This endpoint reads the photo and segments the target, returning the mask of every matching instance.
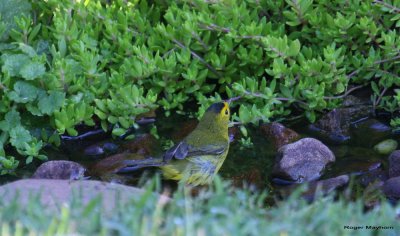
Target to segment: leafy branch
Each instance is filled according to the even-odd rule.
[[[390,4],[380,0],[375,0],[372,2],[378,5],[381,5],[385,7],[391,9],[389,10],[394,11],[400,13],[400,8],[394,6]]]

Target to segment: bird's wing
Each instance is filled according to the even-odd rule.
[[[164,161],[167,162],[171,160],[172,158],[179,159],[183,159],[187,157],[211,154],[215,155],[222,154],[226,149],[228,145],[223,143],[219,144],[218,143],[206,145],[202,145],[201,147],[193,147],[195,146],[189,144],[184,140],[182,141],[171,148],[164,154]]]

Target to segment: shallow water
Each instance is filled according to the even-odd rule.
[[[232,180],[235,186],[241,186],[243,182],[249,183],[260,189],[273,189],[274,185],[272,184],[270,175],[274,163],[275,153],[271,143],[269,143],[256,126],[247,126],[248,132],[253,144],[251,147],[244,147],[237,139],[231,144],[228,156],[219,173],[223,178]],[[359,175],[377,168],[383,168],[387,170],[387,155],[380,155],[375,152],[371,145],[362,145],[368,143],[359,139],[355,140],[354,139],[344,144],[338,144],[321,139],[334,153],[337,161],[328,167],[321,179],[331,178],[344,174]],[[95,163],[104,158],[113,154],[113,152],[109,152],[101,155],[85,155],[84,151],[88,146],[106,142],[113,143],[119,147],[114,153],[120,153],[126,151],[122,147],[125,143],[130,142],[119,139],[113,140],[110,135],[100,131],[95,131],[81,139],[75,138],[64,137],[62,146],[58,148],[48,147],[43,151],[48,155],[49,160],[69,160],[78,162],[90,169]],[[186,117],[175,114],[174,116],[168,117],[159,117],[154,125],[157,127],[157,132],[161,139],[159,146],[167,145],[166,140],[182,138],[182,133],[186,133],[184,129],[193,126],[193,121],[189,121]],[[0,182],[3,183],[22,178],[29,178],[41,162],[35,161],[31,164],[19,169],[15,176],[0,176]],[[308,124],[304,119],[296,122],[292,122],[287,124],[283,123],[297,132],[303,137],[319,137],[307,129]],[[132,131],[136,136],[149,133],[153,124],[148,124]],[[162,155],[162,147],[155,148],[153,155]],[[369,134],[360,132],[357,137],[368,137]],[[399,134],[391,137],[400,142]],[[98,178],[98,176],[91,176],[91,178]]]

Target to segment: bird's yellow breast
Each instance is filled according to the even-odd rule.
[[[219,155],[205,155],[190,157],[184,160],[175,160],[164,166],[160,167],[162,170],[164,178],[169,179],[182,181],[188,184],[199,185],[205,184],[209,184],[212,180],[216,173],[218,172],[227,156],[228,150]]]

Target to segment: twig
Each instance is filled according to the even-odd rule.
[[[230,104],[231,102],[236,101],[242,98],[242,96],[236,96],[238,97],[234,97],[226,100],[224,100]]]
[[[400,54],[398,54],[398,55],[392,58],[385,59],[376,61],[375,60],[374,65],[375,65],[383,63],[394,60],[400,59]]]
[[[278,97],[273,98],[279,101],[291,101],[307,106],[309,105],[305,102],[300,100],[297,100],[292,98]],[[250,92],[246,90],[244,90],[244,92],[247,96],[248,95],[261,98],[266,99],[264,95],[260,93],[255,92],[257,93]]]
[[[379,60],[374,62],[373,64],[376,65],[384,63],[390,61],[400,59],[400,54],[397,55],[397,56],[390,58]],[[354,71],[347,75],[348,80],[349,79],[360,72],[362,70],[359,68],[355,70]]]
[[[376,101],[375,103],[374,101],[374,109],[375,111],[375,106],[379,104],[384,95],[388,89],[388,87],[385,87],[380,94]]]
[[[237,125],[241,125],[244,123],[236,121],[234,122],[229,122],[229,127],[236,126]]]
[[[366,85],[358,85],[360,86],[356,86],[346,91],[343,95],[335,96],[324,97],[324,99],[329,100],[338,99],[343,98],[347,96],[352,92],[365,86]]]
[[[356,69],[358,70],[355,70],[349,74],[347,76],[348,80],[349,79],[360,72],[360,69]]]
[[[219,26],[215,24],[208,24],[210,25],[204,24],[200,24],[200,27],[204,27],[203,28],[208,30],[221,32],[225,33],[229,33],[231,30],[228,28]]]
[[[393,11],[399,12],[400,14],[400,8],[394,6],[383,1],[378,0],[374,0],[373,3],[375,3],[381,5],[390,9]]]
[[[210,70],[220,78],[221,76],[216,69],[209,64],[200,56],[177,40],[176,39],[172,39],[172,41],[180,47],[180,48],[189,50],[192,56],[196,58],[201,62]]]
[[[381,72],[388,75],[395,77],[400,78],[400,76],[385,70],[378,70]],[[371,69],[370,71],[372,71]]]
[[[197,33],[193,32],[192,31],[192,36],[200,43],[203,48],[203,49],[207,51],[209,49],[205,42],[203,41]]]
[[[308,103],[304,102],[304,101],[291,98],[277,97],[278,98],[274,98],[280,101],[292,101],[303,105],[308,106]]]
[[[235,38],[248,39],[260,39],[265,38],[265,36],[259,35],[244,35],[240,36],[236,36]]]
[[[173,48],[167,51],[162,57],[163,58],[167,57],[167,56],[173,52],[176,48],[177,47],[173,47]]]

